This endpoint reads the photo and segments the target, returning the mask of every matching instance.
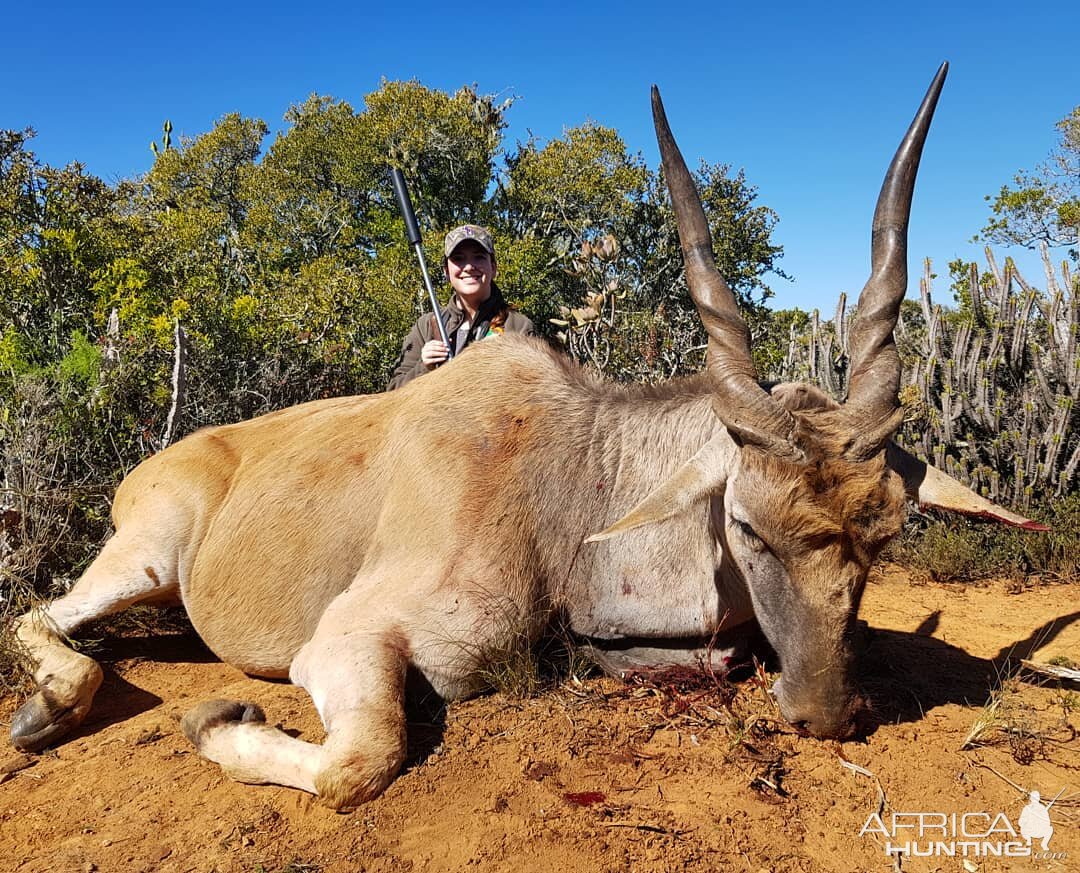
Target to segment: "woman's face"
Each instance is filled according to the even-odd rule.
[[[496,273],[496,265],[491,255],[476,241],[466,240],[457,246],[447,260],[446,271],[450,284],[459,297],[470,306],[476,306],[488,299],[491,293],[492,283]]]

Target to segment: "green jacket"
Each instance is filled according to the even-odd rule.
[[[457,355],[472,342],[506,331],[535,336],[535,328],[530,319],[518,312],[509,309],[504,323],[499,327],[492,329],[491,322],[506,305],[497,285],[488,300],[482,304],[475,320],[466,333],[458,333],[465,319],[465,313],[455,296],[446,307],[440,309],[453,354]],[[420,316],[403,343],[401,355],[386,390],[393,390],[435,368],[425,365],[421,360],[421,349],[426,342],[440,337],[433,313]]]

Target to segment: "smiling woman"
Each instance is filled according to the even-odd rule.
[[[510,309],[494,281],[497,270],[496,256],[492,237],[486,229],[477,225],[465,224],[449,232],[445,238],[443,266],[445,275],[454,292],[449,305],[442,309],[441,315],[450,343],[449,347],[440,339],[434,315],[425,315],[418,319],[403,344],[401,355],[387,389],[393,390],[447,361],[451,354],[458,354],[472,342],[507,331],[535,335],[535,328],[530,319]]]

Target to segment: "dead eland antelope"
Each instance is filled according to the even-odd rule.
[[[853,683],[851,632],[869,567],[882,546],[901,529],[906,494],[920,502],[1024,525],[1032,523],[986,501],[889,442],[902,417],[897,398],[900,369],[892,335],[906,284],[906,232],[916,168],[946,70],[943,64],[888,170],[873,219],[872,276],[862,293],[851,338],[850,394],[842,406],[805,384],[760,388],[751,360],[748,334],[729,288],[714,266],[705,215],[654,88],[655,122],[682,243],[689,287],[710,339],[706,372],[656,388],[605,384],[538,340],[509,335],[473,347],[458,360],[392,394],[316,401],[242,423],[201,430],[141,464],[119,487],[112,511],[117,532],[68,595],[18,620],[16,632],[36,663],[37,691],[14,716],[14,745],[31,751],[55,742],[83,720],[102,678],[101,667],[63,642],[80,624],[140,602],[182,602],[200,636],[221,659],[253,675],[288,678],[308,690],[328,732],[323,746],[305,742],[267,725],[256,705],[212,700],[187,714],[182,727],[201,752],[238,781],[294,786],[339,809],[373,798],[394,778],[405,756],[404,683],[410,667],[448,700],[477,691],[476,668],[484,650],[538,635],[553,615],[601,648],[607,640],[627,659],[656,665],[685,660],[717,631],[734,640],[758,623],[779,655],[783,673],[776,694],[785,718],[818,737],[848,737],[862,703]],[[488,393],[483,405],[471,401],[477,383]]]

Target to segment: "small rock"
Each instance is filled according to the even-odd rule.
[[[555,774],[557,768],[553,763],[539,761],[530,763],[525,769],[525,777],[533,781],[540,781],[544,778]]]
[[[135,745],[142,745],[155,742],[165,736],[160,730],[159,726],[155,725],[154,727],[143,731],[134,742]]]

